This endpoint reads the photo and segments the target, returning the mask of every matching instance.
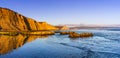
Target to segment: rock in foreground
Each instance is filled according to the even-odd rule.
[[[76,33],[72,33],[68,36],[71,38],[77,38],[82,37],[80,38],[92,37],[94,35],[91,33],[85,32],[87,33],[79,33],[81,34]]]

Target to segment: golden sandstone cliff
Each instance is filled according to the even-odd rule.
[[[18,13],[6,8],[1,8],[0,6],[0,31],[33,31],[46,30],[54,30],[58,29],[53,26],[45,22],[38,22],[30,18],[28,18],[20,14],[18,14]]]

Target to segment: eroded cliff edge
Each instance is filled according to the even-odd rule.
[[[57,28],[51,25],[46,22],[38,22],[31,18],[26,17],[14,11],[7,8],[1,8],[0,6],[0,31],[33,31],[46,30],[57,30]]]

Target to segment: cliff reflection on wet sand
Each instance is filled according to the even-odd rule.
[[[33,35],[35,36],[30,35],[32,36],[24,35],[20,35],[20,34],[16,36],[12,36],[0,35],[0,55],[8,53],[13,50],[18,48],[24,45],[25,43],[30,42],[36,39],[37,38],[45,38],[49,36],[37,36]]]

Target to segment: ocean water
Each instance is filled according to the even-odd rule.
[[[93,37],[85,38],[80,38],[72,39],[67,36],[69,35],[61,35],[57,33],[57,34],[50,36],[41,36],[43,37],[37,36],[25,36],[21,35],[15,36],[5,36],[1,35],[0,38],[0,58],[120,58],[120,29],[117,29],[117,31],[112,29],[112,30],[105,29],[101,30],[91,30],[84,29],[80,30],[71,30],[77,32],[77,33],[86,32],[91,32],[95,35]]]

